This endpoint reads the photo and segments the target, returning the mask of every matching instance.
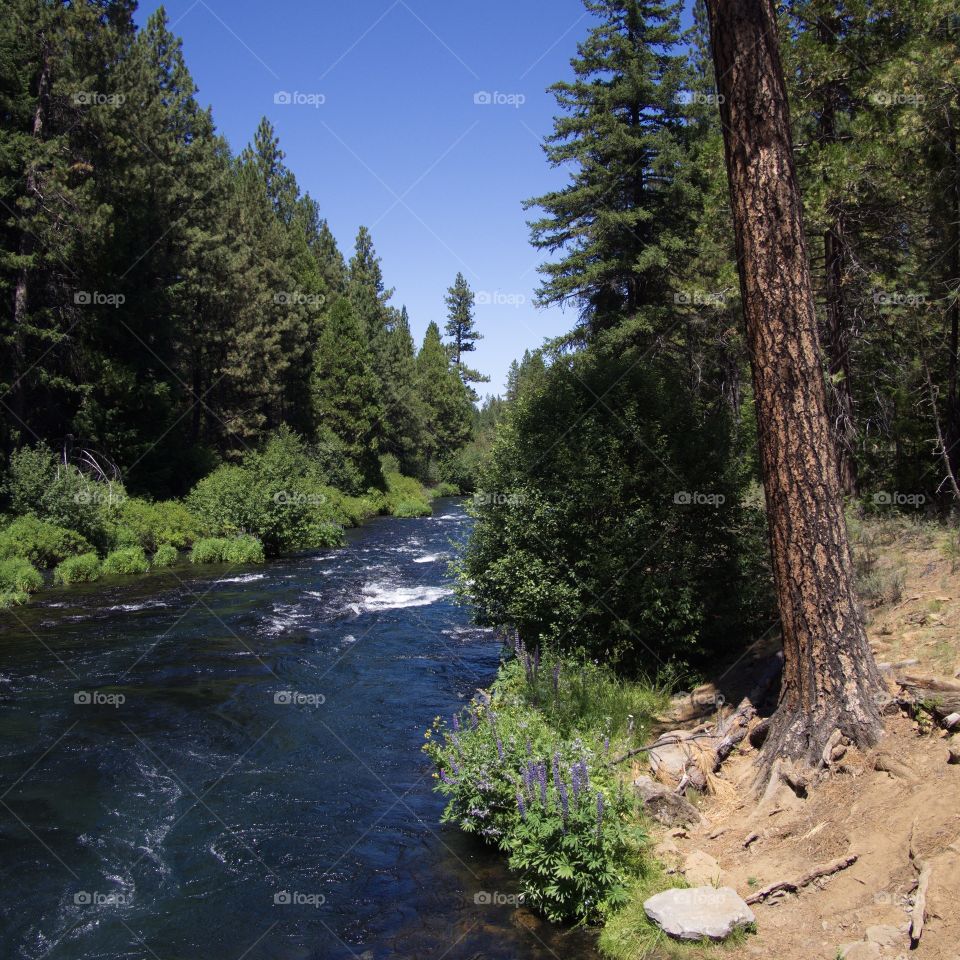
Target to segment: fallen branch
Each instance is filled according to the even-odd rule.
[[[607,766],[611,767],[640,754],[649,752],[662,747],[679,744],[683,744],[703,739],[716,739],[716,733],[705,733],[686,736],[674,736],[659,739],[652,744],[632,749],[608,761]]]
[[[926,896],[932,872],[932,868],[929,863],[921,861],[921,866],[914,906],[911,913],[910,934],[912,948],[916,948],[923,933],[926,911]]]
[[[844,857],[816,867],[795,881],[778,881],[769,885],[747,898],[746,903],[750,905],[761,902],[773,895],[780,892],[796,892],[816,880],[836,873],[851,866],[858,860],[858,855],[851,854]]]

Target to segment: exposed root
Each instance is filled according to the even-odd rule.
[[[746,899],[746,903],[750,905],[764,901],[772,895],[779,892],[796,892],[816,880],[836,873],[849,867],[857,861],[858,856],[853,853],[825,864],[818,865],[795,881],[777,881],[765,887]]]

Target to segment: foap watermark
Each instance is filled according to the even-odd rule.
[[[76,505],[93,505],[111,507],[122,505],[129,500],[129,496],[122,489],[114,490],[111,486],[104,490],[99,488],[85,489],[74,494],[73,500]]]
[[[321,706],[325,704],[326,700],[324,695],[316,693],[306,693],[298,691],[288,690],[283,691],[278,691],[274,693],[274,703],[278,705],[307,706]]]
[[[698,689],[693,691],[690,695],[691,704],[696,708],[701,709],[720,709],[725,705],[726,700],[723,694],[716,691]]]
[[[679,491],[674,494],[673,501],[675,505],[690,506],[702,506],[719,507],[726,503],[726,496],[722,494],[710,494],[697,491]]]
[[[74,304],[80,306],[110,306],[115,308],[121,306],[125,303],[126,298],[124,294],[114,293],[109,293],[98,291],[77,291],[74,295]]]
[[[509,894],[496,891],[479,891],[474,896],[474,904],[480,906],[510,906],[514,907],[522,905],[525,900],[524,894]]]
[[[312,507],[318,507],[323,505],[327,502],[327,498],[324,494],[307,493],[292,491],[278,491],[273,495],[272,500],[274,504],[281,506]]]
[[[326,301],[326,297],[321,294],[310,294],[297,291],[282,291],[274,294],[273,298],[273,302],[278,305],[291,306],[299,305],[317,307],[323,307]]]
[[[497,306],[505,306],[518,307],[524,305],[527,301],[526,295],[519,293],[507,293],[499,291],[478,291],[475,295],[475,301],[477,305],[486,306],[492,305]]]
[[[314,92],[288,91],[283,90],[274,92],[273,101],[275,105],[308,106],[317,109],[326,103],[326,95],[322,93]]]
[[[116,709],[126,703],[126,695],[119,693],[107,693],[96,689],[91,691],[78,691],[74,693],[73,699],[74,705],[89,706],[108,706]]]
[[[125,95],[116,93],[112,94],[108,94],[94,91],[78,91],[73,94],[73,103],[78,106],[105,106],[114,107],[119,106],[125,103],[126,99]]]
[[[475,105],[486,106],[506,106],[518,109],[526,103],[526,95],[521,93],[508,93],[497,91],[476,91],[473,96],[473,101]]]
[[[473,499],[475,504],[479,506],[506,506],[513,507],[522,505],[526,499],[523,494],[510,494],[491,492],[476,493]]]
[[[674,98],[675,103],[687,105],[718,105],[724,103],[725,98],[722,94],[712,93],[705,93],[701,91],[681,91],[676,94]]]
[[[908,291],[875,291],[872,298],[875,305],[884,306],[919,306],[925,304],[927,299],[925,294]]]
[[[707,291],[690,289],[674,292],[674,304],[683,305],[721,307],[725,306],[727,301],[726,294],[721,291]]]
[[[902,106],[918,106],[924,103],[926,98],[921,94],[915,94],[904,91],[891,91],[879,90],[874,92],[870,95],[870,99],[873,104],[883,107]]]
[[[129,900],[126,894],[120,893],[103,893],[95,891],[79,891],[74,894],[73,901],[76,906],[92,906],[96,907],[113,906],[124,906],[128,904]]]
[[[872,501],[875,506],[886,507],[884,506],[918,508],[926,504],[928,498],[923,494],[881,491],[873,495]]]
[[[306,893],[294,891],[283,890],[274,894],[273,899],[274,906],[308,906],[314,908],[322,907],[326,903],[326,899],[323,894],[313,893]]]

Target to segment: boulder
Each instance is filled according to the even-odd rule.
[[[668,826],[699,824],[702,818],[698,810],[688,801],[665,786],[646,776],[640,776],[634,782],[634,788],[642,803],[647,814],[658,823]]]
[[[865,937],[866,941],[876,944],[882,948],[888,948],[893,949],[899,946],[905,948],[908,942],[905,929],[890,925],[873,925],[867,927]]]
[[[881,948],[878,944],[866,941],[856,941],[858,942],[849,943],[841,947],[839,953],[841,960],[876,960],[882,956]]]
[[[724,940],[737,930],[745,928],[757,922],[755,916],[743,899],[730,887],[715,888],[710,886],[688,889],[673,888],[655,895],[644,902],[644,909],[648,917],[671,937],[683,940],[699,940],[705,938],[717,941]]]

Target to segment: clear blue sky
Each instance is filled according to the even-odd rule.
[[[199,89],[200,102],[211,105],[218,126],[236,153],[249,141],[262,115],[272,120],[299,184],[314,196],[348,258],[359,224],[370,226],[396,306],[407,304],[418,340],[428,322],[444,320],[443,294],[460,270],[483,301],[475,311],[484,338],[473,358],[475,366],[492,376],[490,392],[501,392],[510,360],[574,325],[571,311],[535,309],[532,302],[541,255],[530,247],[522,201],[564,182],[565,173],[549,169],[540,146],[550,129],[555,103],[545,88],[571,74],[569,61],[592,22],[580,0],[495,0],[469,5],[442,0],[172,0],[164,5]],[[137,18],[141,24],[161,4],[144,0]],[[281,104],[273,102],[281,90],[308,102]],[[493,104],[474,103],[479,92],[502,95]]]

